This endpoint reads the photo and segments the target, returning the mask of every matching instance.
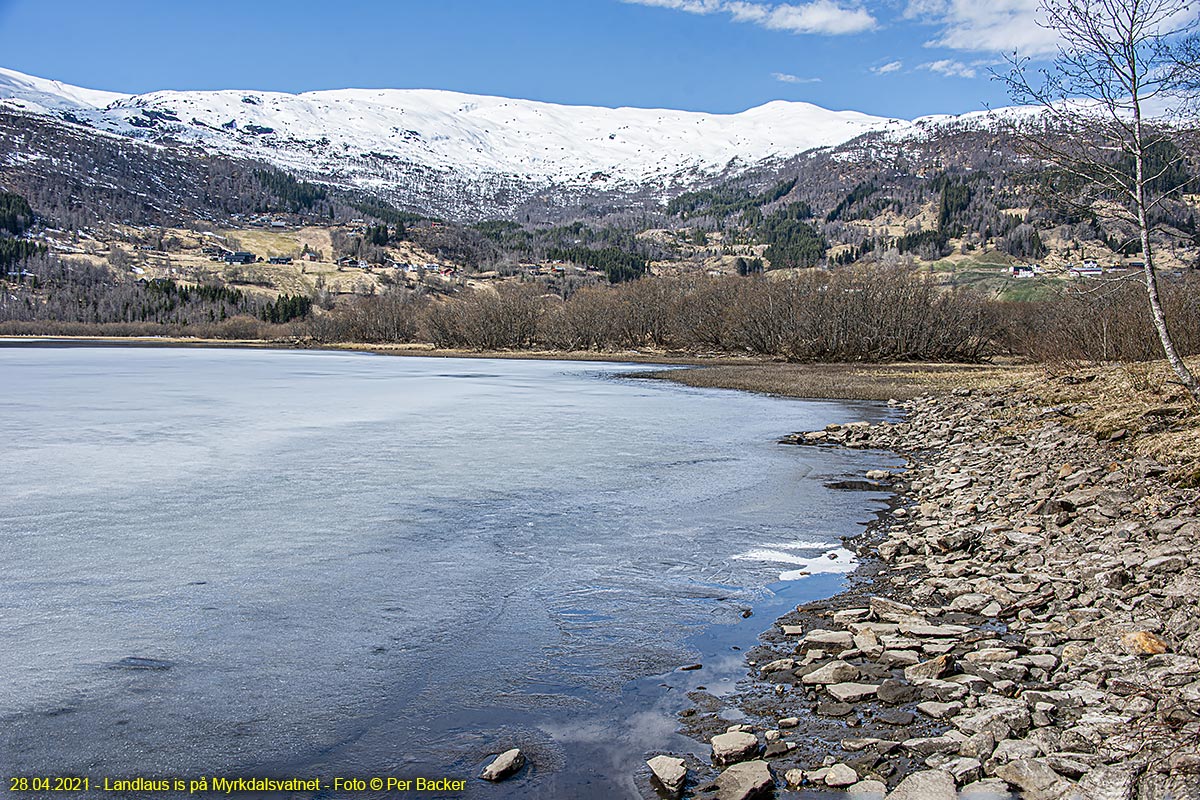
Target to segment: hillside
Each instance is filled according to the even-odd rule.
[[[579,108],[419,91],[325,92],[294,96],[221,92],[116,95],[0,72],[0,198],[9,218],[0,220],[0,324],[15,333],[94,332],[432,343],[451,347],[588,349],[643,348],[752,353],[792,360],[958,358],[1017,352],[1034,357],[1154,357],[1136,284],[1140,254],[1133,228],[1108,213],[1113,197],[1072,205],[1061,176],[1024,154],[1019,135],[986,114],[897,122],[779,102],[736,115]],[[1200,233],[1195,220],[1200,187],[1178,145],[1168,137],[1151,156],[1164,170],[1152,236],[1167,303],[1189,353],[1200,349],[1195,318]],[[420,118],[416,136],[392,136],[382,121]],[[887,306],[906,311],[889,336],[879,334]],[[847,329],[822,328],[813,321],[829,317]]]

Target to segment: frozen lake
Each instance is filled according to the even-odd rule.
[[[44,346],[0,346],[0,774],[87,774],[94,778],[189,774],[447,777],[468,778],[467,797],[639,797],[646,791],[638,774],[647,749],[702,750],[673,732],[686,690],[702,683],[715,693],[730,688],[744,671],[740,652],[791,603],[835,592],[850,556],[826,557],[882,507],[879,496],[833,491],[822,484],[883,464],[878,455],[779,446],[779,436],[834,421],[881,418],[880,406],[789,400],[620,377],[645,366],[569,362],[404,358],[326,352]],[[492,787],[474,779],[489,754],[516,745],[532,756],[535,765],[512,782]],[[796,571],[830,574],[780,581]]]

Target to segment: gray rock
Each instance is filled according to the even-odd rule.
[[[968,783],[981,777],[983,765],[979,759],[967,757],[959,757],[941,765],[939,769],[948,772],[954,779],[957,784]]]
[[[951,601],[949,608],[952,610],[976,613],[992,601],[991,596],[984,594],[969,593],[958,596]]]
[[[655,779],[671,794],[678,794],[682,791],[687,775],[687,770],[683,759],[662,755],[650,759],[647,763],[651,770]]]
[[[1029,729],[1031,722],[1029,711],[1020,705],[985,709],[971,714],[964,714],[954,718],[952,722],[955,726],[969,734],[987,732],[991,733],[999,740],[1007,737],[1009,731],[1023,733]]]
[[[514,748],[500,754],[487,765],[481,773],[480,777],[493,782],[502,780],[519,771],[527,761],[519,749]]]
[[[886,796],[886,800],[958,800],[954,780],[949,774],[941,770],[929,770],[912,774],[903,780],[891,793]]]
[[[728,767],[716,778],[717,796],[718,800],[752,800],[768,793],[774,788],[774,779],[767,763],[763,761],[747,761]]]
[[[878,743],[882,740],[871,737],[866,737],[864,738],[849,738],[840,740],[842,748],[848,752],[860,752]]]
[[[865,779],[846,788],[847,796],[856,800],[883,800],[887,790],[886,784],[881,781],[870,779]]]
[[[840,660],[835,660],[801,677],[801,683],[805,685],[825,685],[842,683],[856,680],[860,675],[860,670],[856,666]]]
[[[768,759],[776,758],[785,755],[798,746],[794,742],[774,741],[768,744],[763,753],[763,758]]]
[[[1140,766],[1115,764],[1095,767],[1082,776],[1070,796],[1070,800],[1132,800],[1135,796],[1138,776],[1141,770]]]
[[[967,687],[959,683],[942,680],[928,679],[919,681],[919,686],[921,697],[946,702],[954,700],[960,700],[966,697],[969,691]]]
[[[900,710],[888,710],[879,713],[874,716],[875,720],[884,724],[896,726],[906,726],[911,724],[914,720],[915,716],[913,712]]]
[[[906,751],[924,757],[937,753],[955,753],[961,745],[961,739],[946,736],[936,737],[916,737],[905,740],[901,744],[901,748]]]
[[[1079,779],[1092,769],[1091,764],[1074,756],[1078,754],[1054,753],[1046,756],[1044,760],[1056,773],[1072,779]]]
[[[950,638],[959,637],[970,632],[971,628],[959,625],[926,625],[907,623],[903,623],[898,627],[901,633],[924,638]]]
[[[1062,778],[1043,762],[1030,759],[1022,759],[997,767],[995,775],[1011,785],[1021,789],[1024,800],[1064,800],[1072,788],[1071,783]]]
[[[1148,559],[1140,565],[1141,572],[1154,572],[1173,573],[1178,572],[1186,568],[1188,563],[1186,558],[1182,556],[1164,556]]]
[[[752,757],[757,753],[759,746],[757,737],[749,733],[738,731],[732,731],[714,736],[711,741],[714,762],[722,765],[744,760]]]
[[[878,685],[847,682],[825,686],[826,691],[839,702],[848,703],[857,702],[876,695],[878,689]]]
[[[818,703],[815,710],[819,715],[838,717],[844,717],[854,712],[854,706],[848,703],[833,701],[823,701]]]
[[[879,656],[878,660],[887,665],[895,667],[905,667],[917,664],[921,660],[919,655],[916,651],[903,649],[901,650],[886,650]]]
[[[907,680],[912,681],[941,678],[953,669],[953,656],[945,654],[928,661],[916,664],[905,668],[904,673]]]
[[[761,673],[765,675],[768,674],[793,670],[796,666],[796,660],[789,658],[785,658],[772,661],[761,667]]]
[[[974,663],[997,663],[1010,662],[1020,656],[1015,650],[997,647],[995,648],[983,648],[967,654],[964,658],[967,661]]]
[[[1010,800],[1011,796],[1007,785],[1003,780],[993,779],[985,779],[968,784],[961,789],[960,800]]]
[[[877,695],[879,700],[890,705],[898,705],[912,701],[918,696],[919,690],[914,686],[892,679],[887,679],[877,688]]]
[[[1027,740],[1006,739],[997,743],[990,760],[996,765],[1003,764],[1023,759],[1032,759],[1037,758],[1043,754],[1041,748],[1037,743]]]
[[[840,625],[848,625],[852,623],[860,622],[869,618],[872,611],[868,608],[851,608],[837,611],[833,614],[833,618],[834,622]]]
[[[957,702],[947,703],[943,703],[935,701],[926,701],[917,705],[917,710],[925,715],[935,719],[944,719],[953,716],[963,709],[962,704]]]
[[[804,638],[804,644],[809,645],[815,645],[848,649],[853,646],[853,635],[848,631],[833,631],[821,629],[816,629],[809,632]]]
[[[856,771],[850,767],[844,764],[839,763],[832,766],[826,774],[824,780],[826,785],[832,787],[843,787],[851,785],[858,782],[859,777]]]
[[[918,624],[925,624],[925,619],[916,610],[913,606],[880,597],[871,597],[868,604],[878,619],[890,622],[912,622]]]
[[[971,735],[962,744],[958,751],[960,755],[985,760],[990,757],[996,746],[995,736],[988,731]]]

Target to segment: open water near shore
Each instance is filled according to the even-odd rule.
[[[835,593],[852,559],[838,544],[872,518],[884,496],[833,490],[823,484],[889,463],[879,454],[780,446],[779,436],[828,423],[885,416],[880,405],[790,400],[620,377],[645,365],[503,360],[395,358],[348,353],[215,349],[7,346],[0,347],[0,775],[47,774],[114,778],[200,775],[453,777],[467,779],[469,798],[614,798],[647,796],[646,751],[705,752],[705,747],[675,734],[676,715],[693,687],[727,692],[744,673],[742,651],[789,605]],[[490,753],[520,745],[534,763],[510,782],[492,786],[475,778]]]

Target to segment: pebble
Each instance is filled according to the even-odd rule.
[[[497,755],[482,771],[480,777],[486,780],[495,782],[500,781],[514,774],[522,768],[527,761],[519,749],[514,748]]]

